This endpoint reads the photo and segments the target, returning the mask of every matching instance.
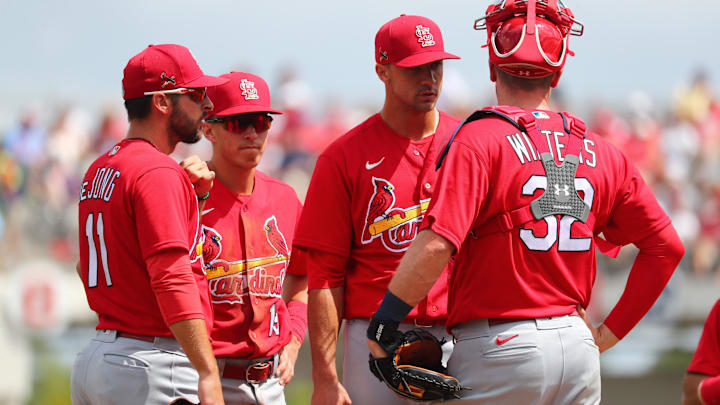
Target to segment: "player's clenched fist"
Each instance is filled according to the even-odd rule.
[[[196,154],[183,160],[180,164],[182,168],[186,171],[195,189],[196,194],[200,197],[202,197],[206,195],[212,187],[213,181],[215,177],[215,171],[210,170],[206,162],[200,159]]]

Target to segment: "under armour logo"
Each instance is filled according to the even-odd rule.
[[[416,36],[418,37],[418,41],[422,47],[426,47],[435,45],[435,42],[433,36],[430,32],[430,27],[425,27],[421,25],[416,25]]]
[[[380,47],[378,51],[380,56],[381,57],[379,57],[381,61],[389,59],[387,55],[387,51],[383,52],[381,48]]]
[[[562,189],[559,184],[554,184],[554,188],[555,188],[554,194],[559,196],[560,192],[562,192],[566,195],[564,196],[569,196],[570,194],[569,185],[565,184],[564,184]]]
[[[168,84],[176,85],[176,83],[175,76],[167,76],[165,72],[163,72],[159,78],[165,82],[161,85],[161,88],[165,88]]]
[[[530,76],[530,71],[524,70],[526,71],[520,71],[518,72],[519,76]]]
[[[247,100],[255,99],[259,99],[258,91],[254,86],[254,82],[249,81],[246,79],[242,79],[240,84],[241,94]]]

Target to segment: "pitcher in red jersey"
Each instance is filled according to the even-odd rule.
[[[457,341],[447,369],[468,389],[459,402],[474,404],[597,404],[600,400],[600,353],[610,348],[642,318],[660,294],[685,251],[669,219],[632,163],[620,151],[586,129],[582,120],[567,113],[552,112],[549,102],[550,92],[559,79],[568,54],[568,35],[582,33],[582,27],[559,0],[500,1],[489,7],[487,15],[476,22],[476,28],[488,29],[491,77],[496,83],[498,105],[475,112],[458,128],[442,154],[438,184],[420,232],[400,264],[366,337],[375,358],[387,356],[376,341],[391,341],[398,324],[432,286],[451,254],[457,254],[450,287],[448,329]],[[588,305],[596,269],[595,248],[633,243],[640,249],[623,295],[598,329],[585,320],[584,308]]]
[[[191,180],[180,165],[168,156],[179,142],[192,143],[200,139],[202,120],[214,106],[206,94],[206,88],[223,83],[227,80],[204,75],[189,50],[179,44],[150,45],[129,61],[124,71],[123,86],[130,125],[127,137],[93,162],[83,179],[79,197],[80,261],[78,268],[90,307],[98,316],[97,335],[76,359],[71,376],[72,399],[74,404],[166,404],[181,399],[210,404],[223,404],[217,366],[208,337],[212,320],[207,283],[199,262],[191,263],[190,252],[194,251],[199,231],[198,198],[206,194],[215,175],[196,157],[184,161],[183,166],[192,167],[195,175]]]
[[[319,157],[312,177],[293,247],[293,265],[306,268],[309,274],[309,322],[314,381],[313,404],[397,404],[404,403],[371,374],[367,366],[368,353],[364,337],[369,319],[381,301],[383,293],[400,259],[416,235],[435,188],[435,159],[459,120],[434,108],[442,86],[443,60],[458,58],[445,52],[439,27],[430,19],[419,16],[402,15],[384,24],[377,33],[375,41],[376,73],[385,86],[385,103],[381,111],[354,128],[330,145]],[[407,320],[406,328],[421,325],[429,327],[437,334],[443,334],[447,313],[447,271],[443,279]],[[342,319],[345,319],[344,340],[343,385],[339,380],[335,365],[338,332]],[[451,350],[452,342],[445,345],[446,355]]]

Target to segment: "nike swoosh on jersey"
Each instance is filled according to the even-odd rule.
[[[499,336],[496,337],[496,342],[498,346],[502,345],[510,340],[519,336],[519,334],[516,334],[503,339],[502,338],[501,340]]]
[[[204,210],[201,212],[201,216],[206,214],[214,210],[216,208],[211,208],[209,209]]]
[[[365,168],[368,170],[370,170],[376,167],[382,163],[385,157],[384,157],[375,163],[370,163],[370,161],[366,161]]]

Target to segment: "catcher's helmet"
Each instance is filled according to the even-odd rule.
[[[488,7],[485,16],[475,21],[474,28],[478,30],[486,29],[488,34],[489,62],[491,66],[491,80],[495,82],[494,66],[514,76],[533,78],[544,77],[555,73],[551,86],[556,87],[568,54],[573,54],[568,48],[568,35],[580,36],[583,32],[583,25],[576,21],[570,9],[564,6],[561,0],[500,0]]]

